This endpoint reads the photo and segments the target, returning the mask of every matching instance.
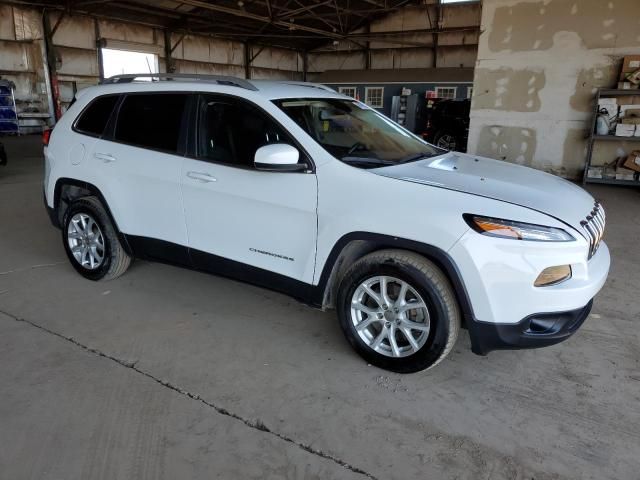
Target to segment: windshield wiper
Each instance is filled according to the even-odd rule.
[[[426,159],[443,154],[441,153],[417,153],[419,154],[412,155],[402,159],[397,162],[398,164],[407,163],[424,159]]]
[[[351,164],[358,164],[380,166],[384,166],[395,165],[396,162],[374,158],[366,157],[352,157],[346,156],[341,158],[341,161]]]

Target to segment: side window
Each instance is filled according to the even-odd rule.
[[[263,112],[247,103],[232,98],[203,95],[200,101],[199,110],[198,147],[198,157],[214,161],[242,167],[253,167],[255,152],[262,146],[274,143],[286,143],[293,144],[290,138],[278,124]]]
[[[101,136],[109,120],[115,106],[119,99],[119,95],[108,95],[99,97],[95,99],[84,109],[75,123],[75,130],[93,136]]]
[[[142,147],[174,153],[178,151],[178,144],[182,127],[183,116],[188,94],[178,93],[159,93],[157,94],[127,94],[119,110],[114,138],[115,141]]]

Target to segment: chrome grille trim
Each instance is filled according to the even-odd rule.
[[[589,243],[589,253],[588,257],[590,260],[597,251],[604,235],[606,222],[606,216],[601,204],[596,202],[594,208],[586,218],[586,219],[580,222],[580,223],[584,230]]]

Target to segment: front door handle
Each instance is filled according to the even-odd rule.
[[[94,155],[95,158],[101,160],[105,163],[109,163],[117,161],[116,160],[116,158],[109,154],[96,152]]]
[[[217,181],[217,179],[211,175],[207,174],[207,173],[191,171],[187,173],[187,177],[206,183],[215,182]]]

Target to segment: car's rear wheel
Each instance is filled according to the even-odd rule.
[[[119,241],[117,233],[108,215],[99,200],[95,197],[84,197],[72,202],[65,213],[62,230],[63,242],[67,255],[71,263],[78,272],[85,277],[92,280],[107,280],[115,278],[123,274],[131,264],[131,258],[126,252]]]
[[[368,362],[385,369],[405,373],[431,368],[443,360],[453,347],[460,327],[460,314],[453,290],[446,277],[437,266],[425,258],[415,253],[397,250],[384,250],[367,255],[354,264],[345,275],[341,283],[338,298],[338,314],[344,334],[356,351]]]

